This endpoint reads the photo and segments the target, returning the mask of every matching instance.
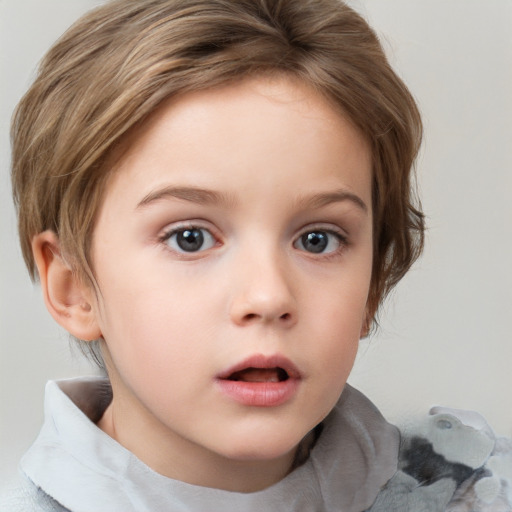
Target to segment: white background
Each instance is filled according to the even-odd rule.
[[[360,355],[350,382],[366,392],[392,421],[401,421],[404,415],[426,412],[433,403],[481,411],[499,434],[512,436],[512,338],[509,327],[512,307],[512,0],[351,0],[351,4],[368,18],[383,40],[389,58],[414,93],[424,117],[426,136],[418,166],[424,209],[429,218],[426,253],[394,293],[383,312],[379,333],[361,344]],[[16,222],[10,197],[8,124],[13,108],[29,84],[38,59],[61,32],[84,11],[100,2],[95,0],[0,0],[0,397],[0,485],[15,472],[18,459],[34,439],[42,420],[44,381],[93,371],[77,352],[71,356],[67,336],[53,323],[43,306],[39,288],[30,284],[17,243]]]

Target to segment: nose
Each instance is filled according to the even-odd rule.
[[[295,324],[297,320],[297,306],[295,297],[291,287],[292,281],[291,271],[277,255],[268,255],[260,258],[243,258],[243,262],[239,265],[234,280],[233,287],[235,291],[230,307],[230,317],[235,324],[241,326],[257,323],[278,325],[284,327],[289,327]]]

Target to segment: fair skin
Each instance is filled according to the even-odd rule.
[[[113,400],[98,425],[158,473],[193,484],[243,492],[260,490],[282,479],[290,470],[298,443],[335,405],[350,373],[367,316],[366,307],[372,264],[371,158],[368,144],[356,128],[306,85],[284,78],[254,78],[217,89],[187,94],[166,103],[135,133],[110,178],[94,232],[91,256],[99,294],[73,277],[52,233],[46,232],[35,237],[33,245],[48,309],[63,326],[82,339],[104,338],[104,355],[113,389]]]

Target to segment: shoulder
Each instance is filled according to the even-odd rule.
[[[481,415],[475,412],[443,408],[433,408],[429,415],[412,428],[402,431],[398,471],[381,492],[370,510],[376,512],[392,510],[396,512],[413,510],[427,512],[512,512],[512,440],[497,436]]]
[[[0,493],[0,512],[70,512],[27,479],[20,476],[18,481],[9,486]]]

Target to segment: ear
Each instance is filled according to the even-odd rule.
[[[368,335],[370,331],[369,321],[365,320],[361,328],[360,335],[360,340],[366,338]]]
[[[102,335],[97,322],[94,305],[94,292],[77,277],[63,257],[60,248],[59,239],[53,231],[45,231],[35,236],[32,240],[32,249],[35,261],[37,266],[44,299],[47,309],[55,320],[72,335],[81,340],[89,341],[97,339]]]
[[[360,335],[360,339],[366,338],[370,333],[374,316],[374,309],[368,302],[366,308],[361,328]]]

